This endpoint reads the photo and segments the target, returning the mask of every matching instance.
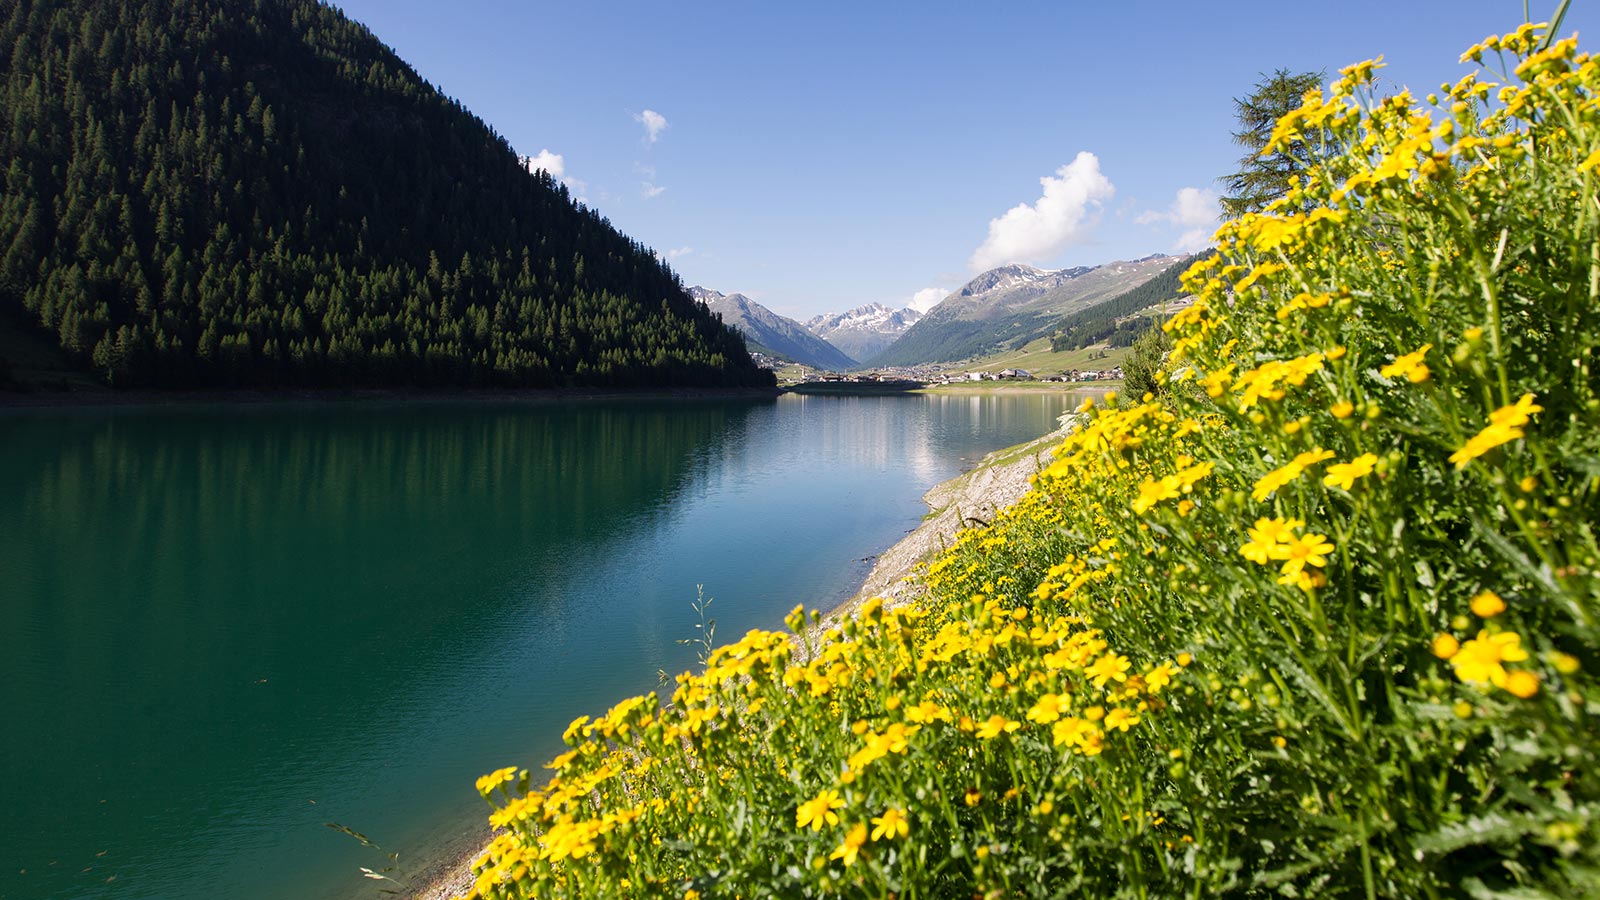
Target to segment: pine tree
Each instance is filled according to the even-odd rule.
[[[1280,68],[1257,83],[1249,96],[1233,99],[1240,130],[1233,134],[1234,142],[1248,151],[1239,161],[1240,170],[1219,179],[1226,190],[1221,202],[1225,216],[1236,217],[1247,212],[1257,212],[1287,193],[1287,181],[1305,172],[1323,150],[1320,144],[1302,139],[1293,140],[1288,147],[1265,153],[1276,122],[1283,115],[1299,107],[1306,92],[1319,86],[1323,78],[1323,72],[1292,73]]]

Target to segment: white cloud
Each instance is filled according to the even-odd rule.
[[[1100,171],[1098,157],[1086,151],[1079,153],[1072,162],[1059,168],[1054,175],[1039,178],[1044,191],[1033,205],[1019,204],[998,218],[990,220],[987,238],[971,257],[968,264],[974,272],[1012,262],[1045,264],[1067,247],[1085,241],[1098,218],[1096,214],[1103,203],[1114,195],[1115,187]]]
[[[664,116],[650,109],[645,109],[644,111],[635,115],[634,120],[644,125],[646,132],[646,142],[652,144],[657,141],[661,133],[668,127],[668,123]]]
[[[546,149],[542,149],[537,155],[523,158],[523,162],[530,173],[542,169],[546,171],[554,178],[560,180],[565,176],[565,164],[563,155],[554,153]]]
[[[1220,209],[1217,192],[1191,187],[1184,187],[1179,190],[1171,206],[1164,212],[1148,211],[1139,215],[1135,220],[1137,224],[1145,225],[1159,223],[1167,223],[1191,229],[1196,229],[1217,222]]]
[[[931,287],[916,291],[907,306],[925,314],[949,295],[949,291],[936,287]]]
[[[1148,211],[1141,214],[1134,220],[1141,225],[1168,224],[1185,229],[1171,249],[1178,252],[1193,253],[1204,249],[1211,244],[1211,238],[1216,229],[1220,209],[1218,195],[1214,191],[1185,186],[1178,191],[1173,202],[1166,211]]]
[[[586,193],[587,183],[567,175],[563,155],[552,152],[546,148],[541,150],[537,155],[520,158],[524,165],[530,173],[543,169],[554,179],[565,185],[570,193],[580,202],[587,203]]]
[[[667,250],[665,255],[668,260],[674,260],[692,254],[694,251],[693,247],[686,246]]]
[[[649,182],[644,182],[641,186],[641,192],[643,197],[647,199],[655,198],[665,191],[665,187],[655,185]]]
[[[1212,239],[1216,229],[1209,227],[1203,227],[1186,230],[1179,238],[1173,248],[1176,252],[1187,253],[1197,253],[1212,245]]]

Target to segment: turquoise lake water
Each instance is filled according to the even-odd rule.
[[[476,776],[507,764],[537,768],[560,750],[560,733],[571,719],[656,687],[659,672],[678,673],[693,664],[697,590],[703,590],[723,642],[753,627],[776,628],[795,603],[826,609],[853,593],[876,555],[917,525],[925,511],[920,494],[994,450],[1045,434],[1083,395],[1079,394],[508,403],[304,403],[0,412],[0,863],[0,900],[47,898],[328,898],[380,896],[358,867],[380,868],[399,851],[402,876],[480,832],[488,809],[472,787]],[[384,848],[380,853],[323,824],[353,827]]]

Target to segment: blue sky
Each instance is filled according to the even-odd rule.
[[[1008,260],[1055,268],[1174,251],[1204,228],[1216,177],[1236,166],[1232,102],[1271,69],[1328,70],[1383,53],[1387,86],[1425,93],[1467,71],[1456,60],[1465,47],[1523,22],[1522,0],[1399,0],[1323,3],[1276,2],[834,3],[547,3],[503,0],[349,0],[340,5],[446,93],[460,100],[528,156],[542,154],[578,194],[621,229],[667,256],[687,283],[745,293],[780,313],[801,319],[870,302],[899,306],[956,288],[978,270]],[[1593,3],[1578,3],[1562,30],[1600,37]],[[1532,0],[1534,20],[1550,15],[1556,0]]]

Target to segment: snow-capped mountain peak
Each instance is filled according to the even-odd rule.
[[[808,321],[806,327],[856,359],[866,360],[889,345],[921,318],[922,314],[913,308],[892,309],[875,301],[840,313],[823,314]]]
[[[714,290],[695,285],[688,288],[688,292],[692,298],[703,304],[708,305],[717,300],[723,299],[730,296]]]

